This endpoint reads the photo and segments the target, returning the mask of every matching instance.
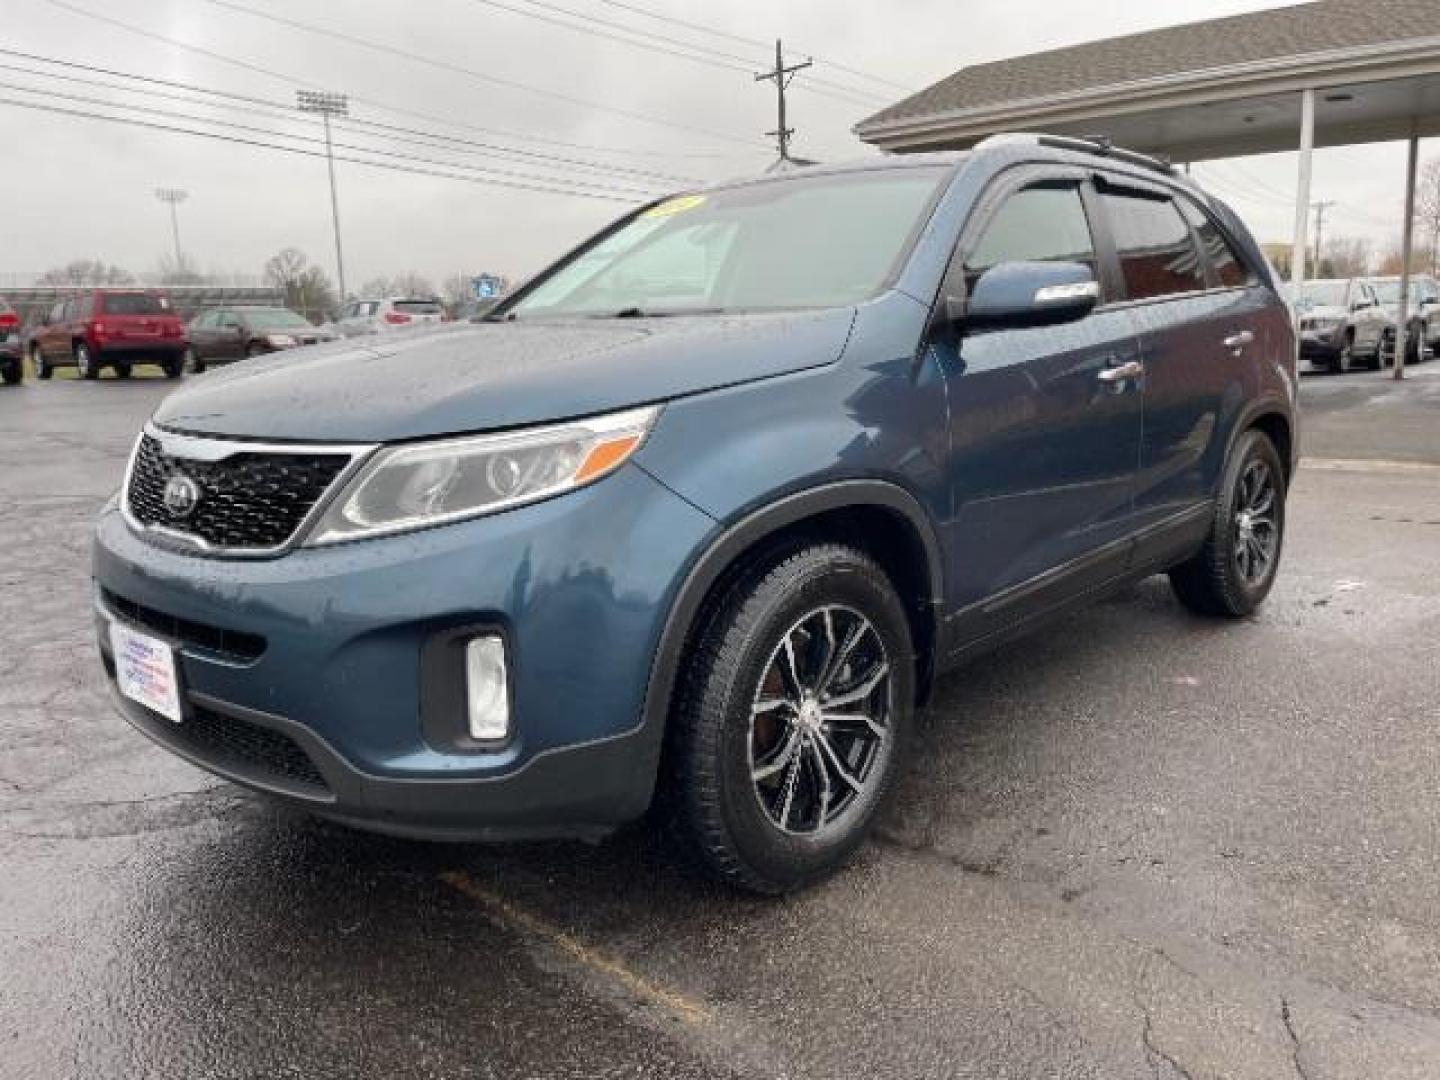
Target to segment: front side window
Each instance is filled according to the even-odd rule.
[[[1095,272],[1096,257],[1090,228],[1077,181],[1046,182],[1019,190],[1000,207],[966,257],[964,268],[967,294],[982,274],[1000,263],[1016,261],[1052,261],[1082,263]]]
[[[1204,266],[1194,245],[1189,227],[1170,198],[1106,190],[1101,197],[1110,220],[1128,298],[1132,300],[1148,299],[1206,289]]]
[[[710,313],[731,310],[777,310],[848,305],[874,295],[887,281],[949,171],[943,168],[909,167],[773,180],[673,198],[640,213],[579,256],[549,272],[509,312],[517,317]]]

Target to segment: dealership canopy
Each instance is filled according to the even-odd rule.
[[[1120,145],[1186,162],[1299,149],[1294,268],[1297,286],[1305,273],[1312,148],[1408,139],[1410,143],[1406,189],[1404,263],[1408,275],[1418,137],[1440,134],[1440,0],[1319,0],[1304,4],[1178,26],[968,67],[862,121],[854,130],[862,140],[889,151],[905,152],[968,147],[997,132],[1024,130],[1107,138]],[[1402,373],[1403,349],[1397,348],[1396,375]]]

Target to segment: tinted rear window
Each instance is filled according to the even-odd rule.
[[[396,311],[409,314],[440,314],[443,310],[442,305],[436,301],[408,300],[395,301],[393,306]]]
[[[171,314],[171,309],[167,298],[148,294],[127,294],[103,294],[100,299],[102,313],[110,315],[150,315]]]
[[[1204,268],[1187,225],[1170,199],[1107,191],[1102,195],[1111,223],[1128,298],[1138,300],[1204,289],[1206,285]]]
[[[1210,218],[1186,200],[1180,200],[1180,206],[1196,233],[1214,271],[1220,287],[1243,287],[1253,279],[1250,271],[1229,241]]]

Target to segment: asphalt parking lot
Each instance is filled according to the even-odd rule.
[[[1304,380],[1306,465],[1293,488],[1285,562],[1274,595],[1257,618],[1227,625],[1186,616],[1157,578],[980,662],[942,683],[893,814],[853,868],[811,893],[776,903],[716,891],[673,868],[640,829],[601,843],[496,848],[411,844],[353,833],[273,809],[153,748],[110,713],[92,640],[87,571],[88,521],[117,482],[134,431],[170,385],[161,380],[33,383],[0,394],[0,672],[0,1077],[1156,1077],[1436,1077],[1440,1071],[1440,362],[1399,386],[1371,374]]]

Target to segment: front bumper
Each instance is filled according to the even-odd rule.
[[[385,832],[441,838],[490,838],[601,832],[640,815],[648,806],[659,756],[660,725],[644,723],[650,670],[675,589],[715,523],[632,465],[586,489],[518,510],[421,532],[290,553],[267,561],[209,559],[163,549],[137,537],[112,505],[99,518],[94,554],[98,630],[114,687],[106,623],[123,620],[173,643],[188,717],[177,725],[128,701],[116,701],[126,719],[155,741],[212,772],[323,814]],[[463,695],[430,693],[425,645],[460,626],[502,627],[510,646],[513,736],[501,747],[475,747],[441,737],[447,718],[427,714],[428,702],[463,701]],[[448,730],[464,730],[452,716]]]

